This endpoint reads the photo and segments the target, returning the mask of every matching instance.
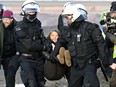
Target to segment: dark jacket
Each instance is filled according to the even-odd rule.
[[[106,39],[107,46],[110,47],[109,52],[111,52],[111,58],[112,59],[112,57],[114,55],[112,55],[114,51],[114,45],[116,45],[116,35],[113,34],[116,33],[116,32],[112,33],[108,31],[105,30],[107,29],[103,26],[102,28],[104,33],[105,33],[106,37],[105,39]],[[111,61],[111,62],[115,62],[116,64],[116,58],[113,58],[113,60],[111,60]]]
[[[43,29],[41,29],[41,22],[37,19],[32,22],[28,21],[24,16],[23,20],[18,23],[16,27],[16,40],[17,48],[18,52],[23,53],[31,54],[36,53],[41,53],[41,51],[43,47],[43,44],[42,46],[44,38]]]
[[[108,50],[106,46],[105,42],[100,29],[99,29],[98,25],[85,21],[80,21],[82,22],[77,23],[79,22],[73,22],[75,23],[71,24],[71,26],[66,29],[65,25],[63,28],[62,26],[62,29],[61,36],[57,43],[59,47],[59,45],[60,43],[62,47],[62,44],[66,44],[68,46],[68,50],[70,51],[72,57],[77,58],[77,60],[82,60],[86,59],[85,60],[89,58],[91,58],[91,56],[95,53],[97,53],[101,59],[103,61],[104,65],[108,65],[109,63],[109,59]],[[80,40],[78,43],[78,40],[77,35],[80,34],[81,34]]]
[[[16,49],[15,38],[14,34],[15,36],[14,31],[14,27],[16,26],[17,22],[16,20],[13,20],[11,24],[7,27],[5,28],[3,23],[1,21],[0,26],[0,55],[3,56],[9,57],[15,55],[16,53]]]
[[[52,45],[53,43],[55,47],[56,42],[55,44],[53,41],[52,42],[49,36],[45,39],[47,40],[44,42],[46,47],[46,52],[50,53],[51,54],[53,50],[53,45]]]

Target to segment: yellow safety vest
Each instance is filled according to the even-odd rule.
[[[113,59],[116,58],[116,45],[114,45],[113,57]]]

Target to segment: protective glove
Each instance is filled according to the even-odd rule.
[[[55,58],[52,58],[54,57],[47,52],[43,51],[42,54],[43,55],[45,59],[50,60],[53,62],[56,62]]]
[[[43,47],[43,51],[46,52],[44,51],[48,52],[51,52],[52,50],[52,46],[48,44],[45,44]]]
[[[43,55],[45,59],[50,60],[51,58],[50,54],[47,52],[43,51],[42,54]]]

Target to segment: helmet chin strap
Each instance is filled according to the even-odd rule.
[[[35,15],[31,15],[27,14],[26,18],[31,22],[32,22],[36,19],[37,15],[37,13],[33,14]]]

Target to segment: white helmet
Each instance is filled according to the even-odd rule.
[[[63,9],[64,10],[67,6],[72,5],[76,6],[74,7],[80,10],[80,12],[85,19],[87,19],[87,14],[88,14],[85,6],[81,4],[76,4],[69,2],[68,2],[64,4]]]
[[[87,19],[87,14],[88,14],[85,6],[81,4],[75,4],[75,7],[79,9],[84,18]]]
[[[23,3],[22,8],[22,15],[26,17],[29,21],[31,21],[35,20],[38,12],[40,12],[40,8],[38,4],[35,0],[27,0]],[[30,12],[35,12],[36,14],[36,15],[32,17],[28,17],[31,15],[27,14]],[[31,18],[31,19],[30,20],[30,18]]]
[[[81,14],[79,8],[78,10],[74,4],[69,4],[71,5],[67,5],[62,12],[62,15],[71,16],[71,20],[70,18],[71,22],[84,20],[84,18]]]
[[[23,3],[22,8],[22,10],[26,12],[29,11],[40,12],[40,8],[38,4],[35,0],[27,0]]]
[[[64,10],[65,8],[65,7],[72,4],[72,2],[66,2],[63,7]]]

